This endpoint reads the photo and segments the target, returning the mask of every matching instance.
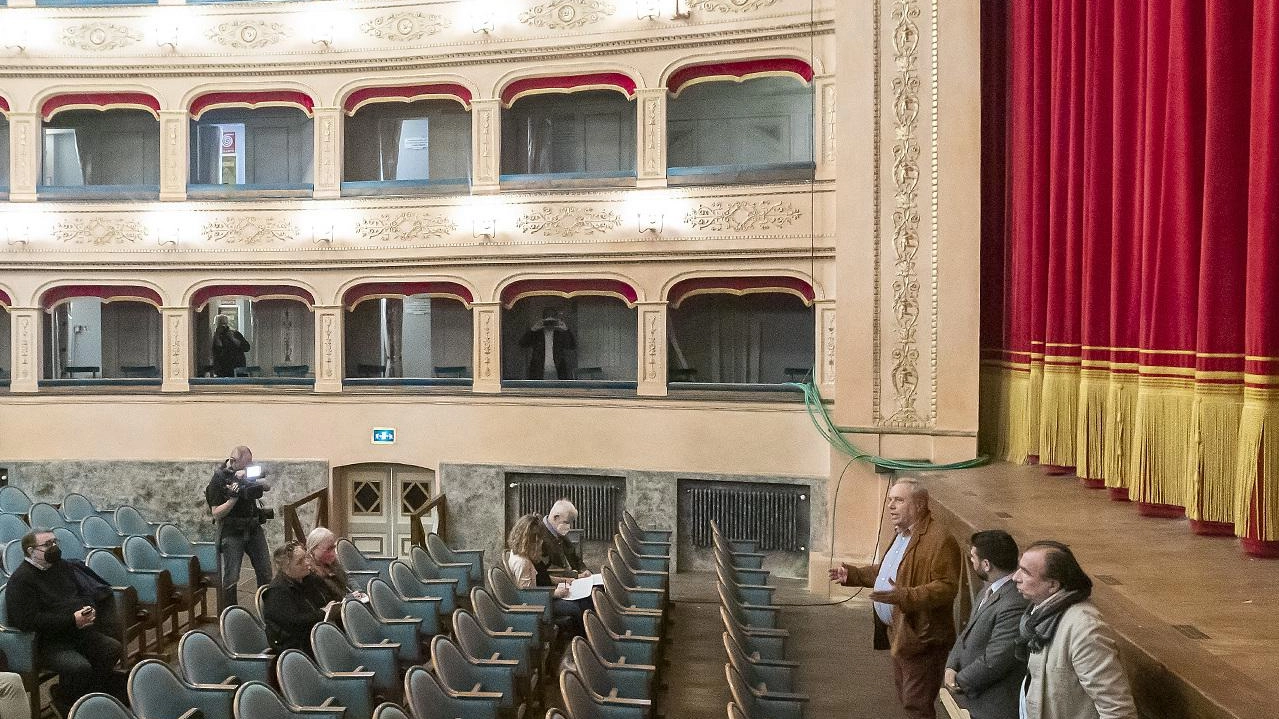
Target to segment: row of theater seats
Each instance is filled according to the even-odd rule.
[[[395,719],[494,719],[523,716],[537,701],[543,662],[554,634],[550,588],[520,589],[502,564],[484,571],[482,552],[449,548],[438,535],[430,535],[425,549],[414,546],[408,559],[366,556],[345,539],[338,544],[338,554],[350,574],[367,577],[368,604],[350,598],[341,605],[339,622],[319,622],[311,632],[311,655],[292,649],[272,657],[265,629],[258,618],[269,587],[256,593],[257,616],[242,606],[227,607],[220,616],[218,637],[199,629],[185,633],[178,645],[176,668],[150,658],[135,665],[129,677],[130,708],[105,695],[89,695],[72,708],[73,718],[183,717],[193,707],[207,719],[294,717],[298,716]],[[651,704],[646,698],[625,702],[617,697],[641,690],[647,698],[656,684],[666,603],[667,556],[649,553],[656,545],[629,541],[629,526],[617,535],[594,598],[597,610],[585,616],[587,636],[571,644],[575,668],[561,677],[561,687],[569,697],[569,719],[603,716],[649,717]],[[600,714],[616,704],[641,713]],[[619,681],[628,689],[619,695]]]
[[[725,671],[732,699],[727,708],[728,719],[803,719],[808,696],[797,692],[796,674],[799,664],[786,659],[789,632],[780,626],[781,608],[773,603],[774,587],[768,584],[770,572],[762,568],[765,554],[758,552],[757,541],[725,538],[716,524],[712,523],[712,535],[721,618],[725,629],[722,639],[728,659]]]
[[[559,691],[565,708],[548,710],[547,719],[652,719],[654,715],[654,695],[660,684],[660,672],[668,636],[670,530],[644,530],[629,512],[624,512],[601,574],[602,584],[593,590],[594,609],[583,613],[585,637],[574,637],[569,646],[570,663],[560,671]]]

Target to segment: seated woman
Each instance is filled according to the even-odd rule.
[[[570,636],[585,635],[581,616],[585,610],[594,608],[590,597],[574,600],[567,599],[572,577],[548,577],[539,583],[539,574],[535,566],[535,560],[543,556],[544,532],[540,515],[530,513],[519,518],[511,529],[508,538],[509,555],[507,561],[508,567],[520,589],[536,586],[555,586],[552,603],[552,612],[561,628]]]
[[[312,572],[322,583],[328,601],[342,601],[347,595],[364,602],[367,596],[355,580],[351,579],[337,557],[336,550],[337,536],[326,527],[316,527],[307,536],[306,547],[312,563]]]
[[[273,555],[276,575],[263,594],[263,619],[268,637],[274,650],[280,652],[290,648],[298,649],[313,657],[310,639],[311,627],[325,619],[326,611],[335,603],[329,601],[321,580],[312,573],[310,556],[300,542],[293,541],[276,550]]]

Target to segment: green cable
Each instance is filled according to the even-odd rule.
[[[879,468],[898,471],[928,471],[969,469],[985,465],[990,461],[989,457],[984,455],[965,461],[941,464],[924,461],[900,460],[885,458],[870,454],[859,449],[848,441],[829,415],[819,391],[815,384],[810,381],[805,383],[785,383],[786,386],[796,388],[803,393],[805,406],[810,418],[818,432],[832,447],[856,460],[862,460]]]

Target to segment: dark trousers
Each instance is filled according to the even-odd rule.
[[[62,716],[66,716],[71,705],[83,695],[97,691],[112,692],[112,671],[121,657],[122,649],[120,642],[92,628],[80,629],[74,640],[42,641],[38,646],[38,666],[55,672],[58,676],[58,684],[51,692],[55,707]]]
[[[942,685],[949,647],[938,647],[910,657],[893,657],[894,677],[900,702],[907,716],[913,719],[935,719],[935,703]]]
[[[247,552],[255,574],[258,587],[268,584],[272,577],[271,562],[264,532],[259,525],[244,531],[222,531],[220,538],[220,544],[222,567],[222,608],[238,603],[237,585],[239,581],[243,559]]]
[[[591,596],[576,600],[553,598],[552,603],[552,614],[568,638],[575,636],[585,636],[584,626],[582,615],[586,610],[595,608]]]

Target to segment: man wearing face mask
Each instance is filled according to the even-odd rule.
[[[114,636],[119,636],[112,595],[106,582],[82,564],[63,560],[54,534],[46,530],[34,530],[20,539],[25,560],[10,577],[6,591],[8,616],[12,625],[21,630],[34,632],[37,637],[37,667],[58,673],[59,682],[51,692],[55,708],[64,717],[72,704],[83,695],[96,691],[110,691],[112,672],[122,654],[122,646]]]
[[[542,556],[534,565],[537,575],[537,585],[542,586],[550,586],[556,583],[554,577],[576,578],[590,576],[591,572],[585,569],[585,564],[567,536],[578,515],[576,507],[567,499],[558,499],[544,519],[542,525],[544,532],[542,540],[543,551]]]

